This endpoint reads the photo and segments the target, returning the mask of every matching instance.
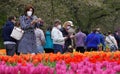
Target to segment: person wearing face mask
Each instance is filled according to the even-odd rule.
[[[61,28],[61,31],[63,35],[63,37],[67,37],[66,41],[65,39],[64,49],[64,53],[67,52],[69,52],[68,47],[71,46],[72,46],[72,42],[70,33],[69,32],[70,28],[71,30],[71,26],[73,26],[73,25],[72,21],[67,21],[63,24],[63,28]]]
[[[14,26],[16,22],[16,17],[14,16],[10,16],[8,19],[8,20],[2,28],[2,36],[4,41],[4,45],[6,49],[6,54],[10,56],[13,56],[15,53],[16,49],[16,45],[17,41],[15,39],[10,36],[14,27]]]
[[[38,53],[37,47],[36,44],[36,39],[34,31],[35,27],[35,25],[39,20],[34,14],[34,9],[32,5],[28,4],[27,6],[26,4],[24,15],[20,16],[19,20],[20,24],[20,27],[24,30],[24,34],[22,38],[19,42],[18,47],[18,52],[21,53],[25,54],[29,53],[33,54]]]
[[[61,31],[60,32],[61,26],[61,21],[57,19],[54,21],[54,26],[51,32],[52,40],[53,38],[53,43],[54,53],[60,52],[63,53],[63,49],[64,43],[67,38],[68,37],[63,37],[63,35]]]

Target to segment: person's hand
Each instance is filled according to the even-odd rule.
[[[70,38],[74,38],[74,35],[70,35]]]
[[[41,21],[43,19],[39,18],[36,20],[37,23]]]
[[[36,23],[37,23],[37,19],[36,19],[32,21],[31,24],[32,25]]]
[[[44,24],[44,21],[40,18],[38,18],[37,20],[37,24],[38,23],[42,25]]]
[[[68,39],[68,37],[64,37],[64,40]]]

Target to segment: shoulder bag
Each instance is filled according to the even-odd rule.
[[[13,30],[10,36],[15,39],[18,40],[20,40],[22,37],[24,33],[24,32],[25,31],[20,28],[15,26],[13,29]]]

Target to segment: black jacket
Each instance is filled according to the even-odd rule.
[[[65,48],[68,49],[68,46],[72,44],[72,42],[68,32],[64,29],[66,28],[62,28],[61,31],[64,37],[68,37],[67,41],[66,39],[65,42]]]
[[[16,40],[11,37],[10,38],[10,34],[11,34],[14,27],[14,23],[10,21],[5,22],[7,23],[2,27],[2,37],[4,41],[9,41],[16,42]]]

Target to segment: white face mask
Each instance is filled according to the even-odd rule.
[[[58,25],[57,28],[60,29],[61,29],[61,25]]]
[[[31,16],[32,15],[32,11],[27,11],[27,16]]]
[[[72,26],[67,26],[67,30],[69,30],[71,27]]]

